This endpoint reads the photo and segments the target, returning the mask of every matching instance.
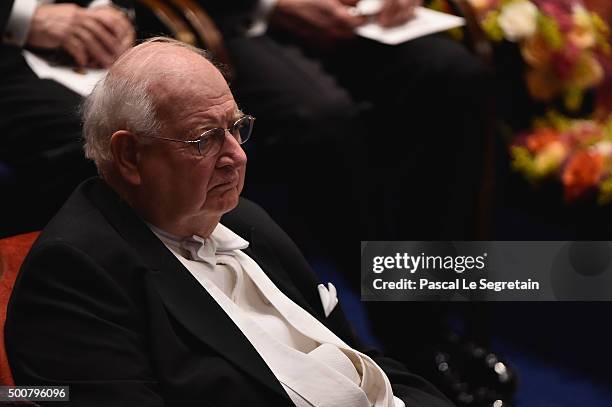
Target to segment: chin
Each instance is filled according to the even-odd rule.
[[[234,209],[238,205],[240,194],[236,190],[232,191],[227,191],[223,194],[219,196],[215,199],[214,207],[216,211],[222,214],[226,213]]]
[[[239,195],[236,195],[235,198],[230,201],[227,206],[225,212],[228,212],[236,208],[239,202]]]

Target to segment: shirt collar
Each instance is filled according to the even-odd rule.
[[[154,225],[148,224],[152,231],[168,246],[176,250],[180,251],[183,256],[192,260],[202,261],[216,265],[216,254],[230,254],[236,250],[241,250],[245,249],[249,246],[249,242],[245,240],[219,222],[210,236],[206,238],[196,235],[189,237],[183,237],[171,234],[156,227]]]

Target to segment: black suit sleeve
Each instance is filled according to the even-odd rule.
[[[285,270],[289,272],[293,282],[298,288],[306,300],[318,312],[315,316],[319,319],[344,341],[355,349],[370,356],[385,372],[392,385],[394,395],[403,400],[407,407],[453,407],[452,403],[432,385],[422,378],[409,372],[405,366],[396,360],[384,356],[375,349],[366,349],[359,341],[345,315],[340,304],[325,318],[316,286],[320,283],[297,246],[291,239],[271,218],[261,207],[247,200],[242,199],[237,209],[224,217],[221,222],[248,240],[248,227],[252,227],[262,232],[267,241]]]
[[[0,35],[3,35],[9,17],[13,6],[14,0],[4,0],[0,2]]]
[[[160,407],[164,405],[148,358],[144,325],[145,318],[136,310],[133,301],[108,273],[75,248],[62,243],[53,242],[40,245],[33,250],[21,271],[10,301],[5,330],[7,352],[15,380],[18,385],[70,385],[70,403],[56,405],[81,407]]]

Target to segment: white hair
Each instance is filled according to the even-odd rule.
[[[111,75],[107,74],[95,87],[93,91],[85,100],[82,107],[84,148],[86,157],[94,161],[99,170],[112,160],[110,144],[112,134],[119,130],[127,130],[136,134],[158,135],[161,130],[161,123],[157,120],[156,109],[152,97],[148,91],[149,81],[141,79],[135,81],[132,75]]]
[[[151,85],[154,79],[138,69],[121,69],[115,73],[112,66],[105,76],[98,83],[92,92],[83,102],[81,110],[83,121],[83,135],[85,156],[95,162],[100,173],[113,159],[110,146],[111,137],[117,130],[126,130],[136,134],[144,134],[152,136],[159,136],[164,126],[157,117],[157,109],[154,98],[151,92]],[[155,37],[132,49],[122,56],[115,65],[120,65],[121,60],[152,43],[160,43],[188,49],[210,61],[210,55],[205,51],[169,38],[161,37]],[[223,67],[213,63],[223,74]],[[146,61],[141,61],[140,67],[146,67]],[[149,139],[140,139],[144,142]]]

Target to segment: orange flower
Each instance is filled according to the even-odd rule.
[[[535,69],[529,69],[526,75],[526,81],[529,92],[536,99],[542,101],[550,101],[561,92],[561,88],[560,84],[553,73],[548,71]]]
[[[592,55],[583,55],[579,60],[573,73],[572,82],[575,86],[581,89],[584,89],[595,86],[602,82],[604,78],[604,71],[597,58]]]
[[[579,151],[571,157],[564,170],[562,176],[562,182],[564,186],[565,200],[569,202],[578,198],[586,192],[590,188],[596,185],[602,175],[604,163],[604,159],[602,155],[587,151]]]
[[[525,41],[521,48],[521,52],[524,59],[527,64],[533,67],[539,68],[543,68],[549,65],[551,59],[552,53],[544,38],[540,35],[537,34],[525,40]]]
[[[526,146],[531,152],[536,153],[543,149],[552,143],[558,140],[558,135],[553,129],[549,128],[539,128],[533,133],[527,136],[526,141]]]

